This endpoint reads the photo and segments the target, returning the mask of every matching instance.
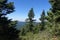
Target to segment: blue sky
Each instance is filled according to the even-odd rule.
[[[35,19],[38,19],[35,21],[39,21],[39,19],[43,10],[43,8],[46,12],[50,9],[50,5],[48,1],[49,0],[10,0],[8,1],[14,2],[15,10],[16,11],[12,13],[8,15],[7,15],[10,20],[12,17],[13,20],[24,21],[26,21],[24,20],[28,17],[28,13],[31,8],[35,9],[34,10],[35,15]]]

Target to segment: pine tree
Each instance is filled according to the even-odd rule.
[[[60,0],[49,0],[49,2],[50,2],[52,6],[51,10],[55,16],[55,21],[58,21],[58,18],[60,21]]]
[[[60,10],[60,0],[49,0],[50,3],[52,7],[51,10],[54,14]]]
[[[10,18],[9,20],[6,16],[6,15],[11,13],[14,12],[14,7],[13,2],[8,2],[8,0],[0,0],[0,40],[18,40],[18,36],[19,30],[16,29],[15,26],[14,26],[10,23],[12,22]],[[16,25],[16,24],[15,23],[15,25]],[[10,25],[11,25],[11,26],[10,27]]]
[[[42,22],[41,23],[40,22],[41,26],[40,30],[44,30],[45,28],[45,11],[43,10],[42,14],[40,19],[38,19]]]
[[[59,33],[60,33],[59,29],[60,30],[58,23],[59,24],[58,22],[60,22],[60,0],[49,0],[50,3],[52,7],[51,8],[49,12],[48,11],[48,16],[46,17],[48,22],[51,24],[48,24],[52,26],[50,27],[51,29],[50,33],[52,30],[52,34],[56,36],[56,35],[60,35]]]
[[[29,30],[29,31],[33,31],[34,23],[35,19],[34,21],[34,12],[32,7],[28,14],[28,18],[26,19],[27,21],[28,26]]]

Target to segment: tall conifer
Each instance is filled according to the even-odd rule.
[[[0,0],[0,40],[18,40],[18,36],[19,30],[16,29],[15,26],[12,26],[14,25],[10,23],[12,22],[10,18],[9,20],[6,16],[6,15],[11,13],[14,12],[14,7],[13,2],[8,2],[8,0]],[[16,25],[16,24],[15,23],[15,25]],[[11,25],[11,26],[10,27],[10,25]]]

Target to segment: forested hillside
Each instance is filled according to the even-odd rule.
[[[39,17],[40,22],[39,23],[35,25],[35,23],[33,23],[37,20],[33,18],[35,17],[33,16],[35,16],[33,8],[30,9],[28,14],[28,18],[26,20],[26,24],[21,30],[20,34],[20,38],[23,40],[60,40],[60,0],[49,0],[50,5],[51,3],[51,7],[47,12],[47,16],[45,10],[43,10],[40,18]]]
[[[60,40],[60,0],[49,0],[49,2],[51,6],[51,8],[47,11],[47,13],[45,12],[45,10],[42,10],[42,12],[39,18],[39,20],[40,22],[36,22],[35,16],[37,16],[35,15],[34,8],[31,8],[29,11],[27,16],[29,17],[25,19],[25,22],[22,23],[22,21],[20,25],[20,22],[17,20],[16,21],[12,21],[12,19],[8,19],[7,15],[14,12],[15,10],[14,2],[9,2],[8,0],[0,0],[0,40]],[[18,26],[18,29],[17,29]],[[21,25],[23,25],[21,26]],[[44,0],[45,1],[45,0]],[[47,14],[47,15],[46,14]],[[20,27],[19,26],[20,26]]]

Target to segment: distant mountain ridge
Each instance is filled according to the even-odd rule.
[[[15,28],[19,29],[25,25],[27,23],[25,22],[18,21],[17,23],[17,27]],[[38,24],[38,22],[35,22],[35,24]]]
[[[18,21],[17,23],[17,27],[15,28],[19,29],[24,25],[25,25],[26,22],[22,22]]]

